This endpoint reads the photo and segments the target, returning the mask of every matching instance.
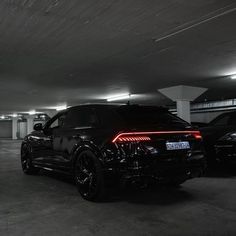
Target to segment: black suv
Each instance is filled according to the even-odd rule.
[[[200,132],[192,128],[188,123],[173,115],[165,108],[150,106],[128,105],[83,105],[72,107],[59,113],[47,122],[44,126],[41,124],[36,124],[33,132],[24,138],[21,149],[21,160],[24,173],[29,174],[35,174],[42,168],[48,170],[54,170],[68,173],[74,176],[76,184],[82,197],[88,200],[94,200],[102,199],[107,188],[112,185],[120,183],[132,182],[153,181],[163,182],[176,185],[183,183],[187,179],[200,176],[203,172],[205,167],[205,162],[202,147],[202,138]]]

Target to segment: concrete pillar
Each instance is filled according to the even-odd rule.
[[[12,139],[15,139],[13,140],[17,139],[17,130],[18,132],[17,126],[18,118],[16,117],[12,117]]]
[[[44,111],[45,113],[46,114],[51,118],[59,112],[55,109],[49,109],[51,110],[46,110]]]
[[[26,117],[27,121],[27,134],[31,133],[33,131],[34,121],[34,116],[28,116]]]
[[[193,101],[199,96],[204,93],[207,89],[207,88],[194,87],[190,86],[178,85],[180,86],[176,86],[160,89],[158,91],[167,97],[176,102],[177,106],[177,115],[181,118],[190,123],[191,122],[190,117],[190,102]]]
[[[188,122],[190,122],[190,102],[185,100],[178,100],[176,101],[177,107],[177,116],[184,120]]]

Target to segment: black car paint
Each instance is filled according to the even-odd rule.
[[[207,157],[209,164],[216,161],[216,155],[215,146],[218,140],[226,134],[232,131],[236,131],[236,112],[234,111],[232,112],[228,112],[221,114],[214,119],[205,127],[199,128],[203,137],[204,145],[206,151]],[[229,118],[225,124],[217,124],[218,120],[226,118],[227,117]]]
[[[82,150],[91,150],[101,163],[105,174],[111,176],[130,178],[135,177],[149,176],[158,179],[174,177],[182,175],[187,175],[185,179],[201,175],[204,170],[205,166],[204,152],[202,148],[202,143],[187,135],[164,135],[160,137],[153,137],[152,144],[139,144],[143,147],[135,146],[131,147],[146,150],[134,155],[129,149],[131,145],[124,151],[121,145],[112,143],[111,140],[120,132],[146,131],[161,130],[192,130],[191,126],[187,123],[179,125],[179,124],[156,126],[150,126],[146,125],[141,127],[127,126],[117,125],[117,127],[105,126],[102,122],[96,126],[84,127],[73,127],[69,128],[65,127],[50,129],[49,126],[55,119],[68,112],[68,110],[59,113],[46,123],[43,130],[37,130],[26,136],[22,144],[28,146],[31,152],[34,166],[54,170],[61,171],[66,173],[73,174],[75,159]],[[191,146],[191,150],[166,151],[164,145],[167,140],[177,141],[188,140]],[[90,108],[98,111],[102,106],[98,105],[86,105]],[[161,152],[157,153],[151,153],[147,148],[156,148]],[[78,109],[83,106],[77,106]]]
[[[222,163],[231,163],[236,164],[236,131],[234,132],[232,132],[228,133],[219,139],[217,141],[215,145],[214,145],[216,156],[216,160]]]

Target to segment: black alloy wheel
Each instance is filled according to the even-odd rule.
[[[21,161],[22,169],[25,174],[34,175],[32,174],[37,174],[39,171],[39,169],[34,167],[32,163],[31,155],[28,147],[26,146],[28,145],[23,145],[21,149]]]
[[[83,151],[78,157],[75,164],[75,179],[78,190],[83,198],[87,200],[94,201],[102,201],[105,194],[104,179],[100,162],[99,161],[95,155],[90,151]]]

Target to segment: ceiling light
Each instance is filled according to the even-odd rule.
[[[17,114],[12,114],[12,118],[13,116],[14,118],[18,116]]]
[[[120,100],[127,99],[131,97],[133,95],[129,94],[120,94],[122,95],[112,96],[107,98],[107,100],[108,102]]]
[[[35,115],[36,113],[36,111],[34,110],[32,110],[28,112],[30,116],[31,115]]]
[[[60,105],[62,106],[57,106],[56,109],[57,111],[66,110],[67,109],[67,105]]]
[[[5,119],[5,116],[3,114],[0,118],[3,119]]]
[[[236,79],[236,74],[232,75],[229,77],[233,80]]]

